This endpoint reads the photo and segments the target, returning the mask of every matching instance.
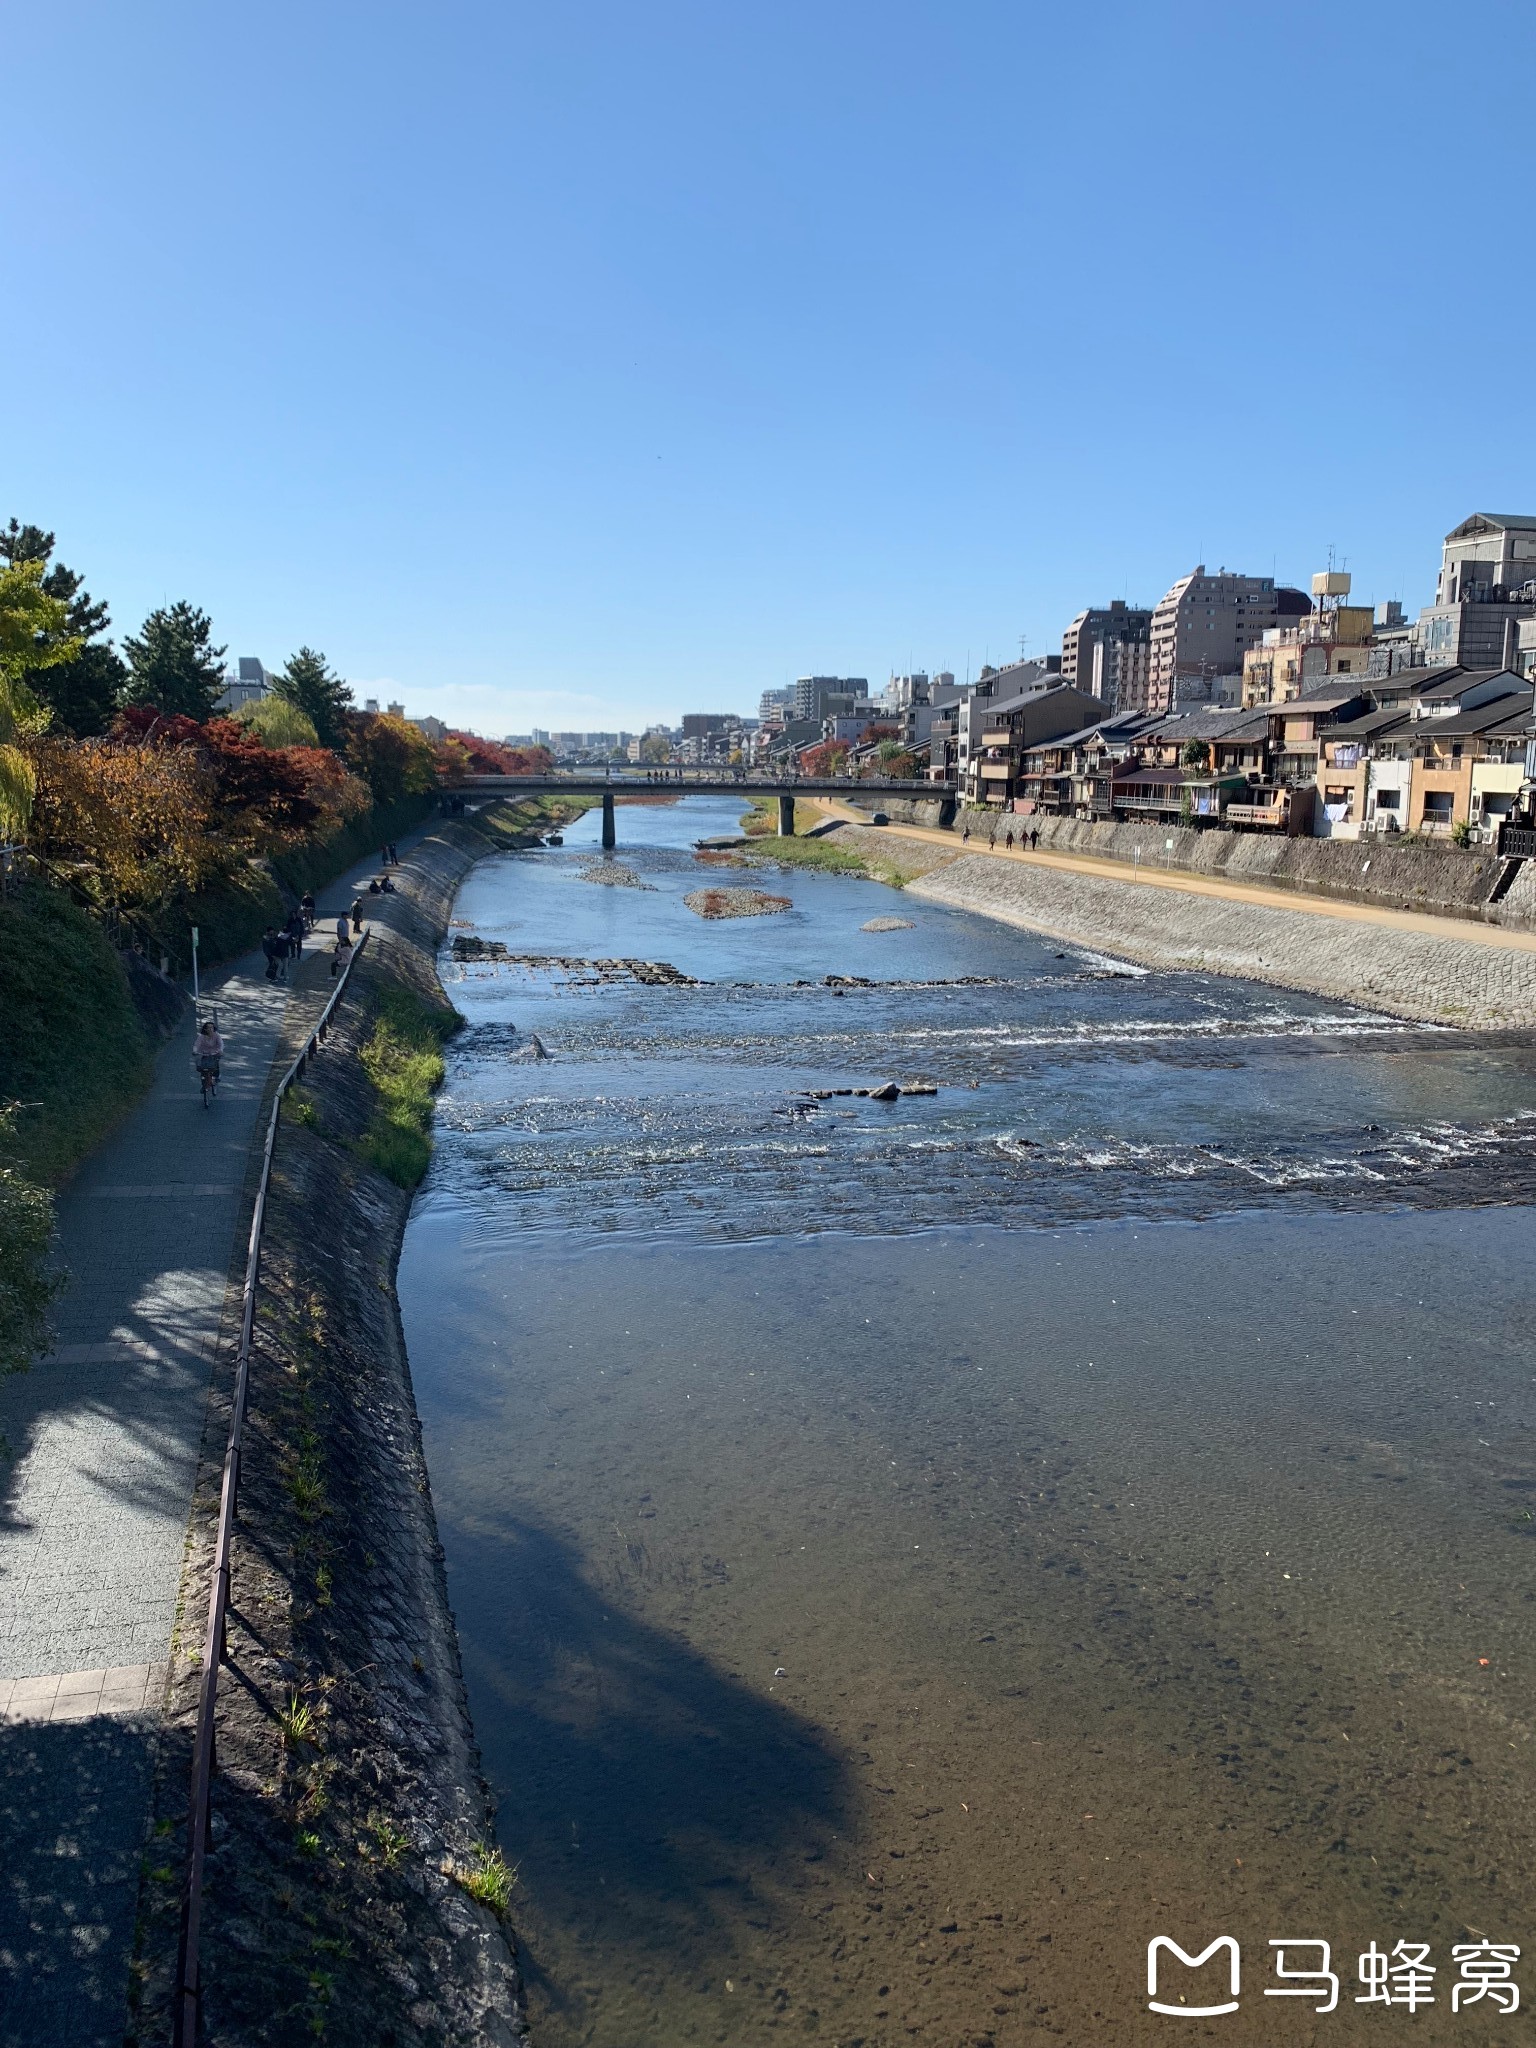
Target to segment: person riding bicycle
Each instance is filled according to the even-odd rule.
[[[220,1066],[224,1043],[212,1020],[204,1019],[194,1039],[193,1057],[195,1066],[200,1076],[209,1075],[215,1082],[219,1078]]]

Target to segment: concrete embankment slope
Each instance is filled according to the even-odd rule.
[[[965,854],[906,885],[915,894],[1161,969],[1191,969],[1255,979],[1373,1008],[1403,1018],[1491,1030],[1536,1027],[1536,949],[1512,935],[1505,944],[1488,928],[1468,928],[1465,938],[1447,921],[1437,930],[1407,928],[1406,921],[1376,922],[1370,913],[1286,905],[1146,883],[1018,858]]]
[[[430,1049],[453,1020],[435,973],[435,956],[463,874],[506,839],[477,820],[443,826],[412,851],[394,899],[370,899],[371,932],[322,1052],[290,1099],[278,1135],[268,1206],[232,1575],[228,1662],[219,1693],[212,1829],[201,1958],[206,2036],[232,2048],[316,2038],[357,2048],[387,2040],[412,2048],[455,2041],[510,2045],[526,2035],[514,1949],[506,1921],[473,1895],[493,1817],[475,1751],[393,1280],[412,1195],[381,1169],[402,1155],[380,1141],[382,1046],[390,1033]],[[226,1388],[211,1412],[194,1506],[159,1794],[167,1870],[178,1861],[219,1474],[228,1424]],[[164,2040],[176,1931],[176,1889],[150,1876],[141,1899],[143,1995],[132,2039]]]

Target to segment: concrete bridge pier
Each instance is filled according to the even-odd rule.
[[[780,793],[778,800],[779,821],[778,826],[778,836],[795,836],[795,800],[792,794]]]
[[[612,851],[616,845],[615,801],[611,791],[604,791],[602,799],[602,820],[601,843],[605,851]]]

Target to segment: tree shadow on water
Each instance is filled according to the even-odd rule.
[[[478,1744],[499,1804],[499,1837],[546,1921],[557,1921],[585,1945],[643,1946],[655,1966],[669,1949],[679,1964],[695,1941],[718,1953],[722,1937],[754,1902],[754,1884],[778,1857],[818,1861],[829,1836],[844,1831],[848,1788],[845,1765],[822,1731],[716,1666],[684,1642],[621,1611],[581,1574],[578,1555],[552,1534],[524,1521],[478,1518],[472,1527],[445,1528],[450,1576]]]

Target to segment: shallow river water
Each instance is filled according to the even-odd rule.
[[[1528,1046],[1434,1032],[1238,981],[1144,973],[862,881],[811,873],[703,873],[691,840],[736,827],[737,804],[621,806],[618,860],[642,886],[598,886],[595,813],[554,849],[485,862],[462,889],[457,925],[523,959],[441,967],[468,1026],[451,1048],[434,1164],[408,1231],[399,1287],[476,1728],[499,1805],[537,2048],[665,2048],[678,2041],[1003,2044],[1033,2040],[1523,2040],[1536,1999],[1531,1682],[1536,1673],[1536,1364],[1531,1345],[1536,1059]],[[1238,2010],[1196,2020],[1149,2011],[1147,1944],[1162,1934],[1193,1956],[1224,1935],[1240,1947]],[[1161,1957],[1160,2003],[1230,2005],[1230,1949],[1195,1970]],[[682,897],[721,882],[790,896],[785,915],[705,923]],[[818,1092],[891,1080],[938,1084],[889,1104]],[[661,984],[580,961],[666,963],[691,980]]]

